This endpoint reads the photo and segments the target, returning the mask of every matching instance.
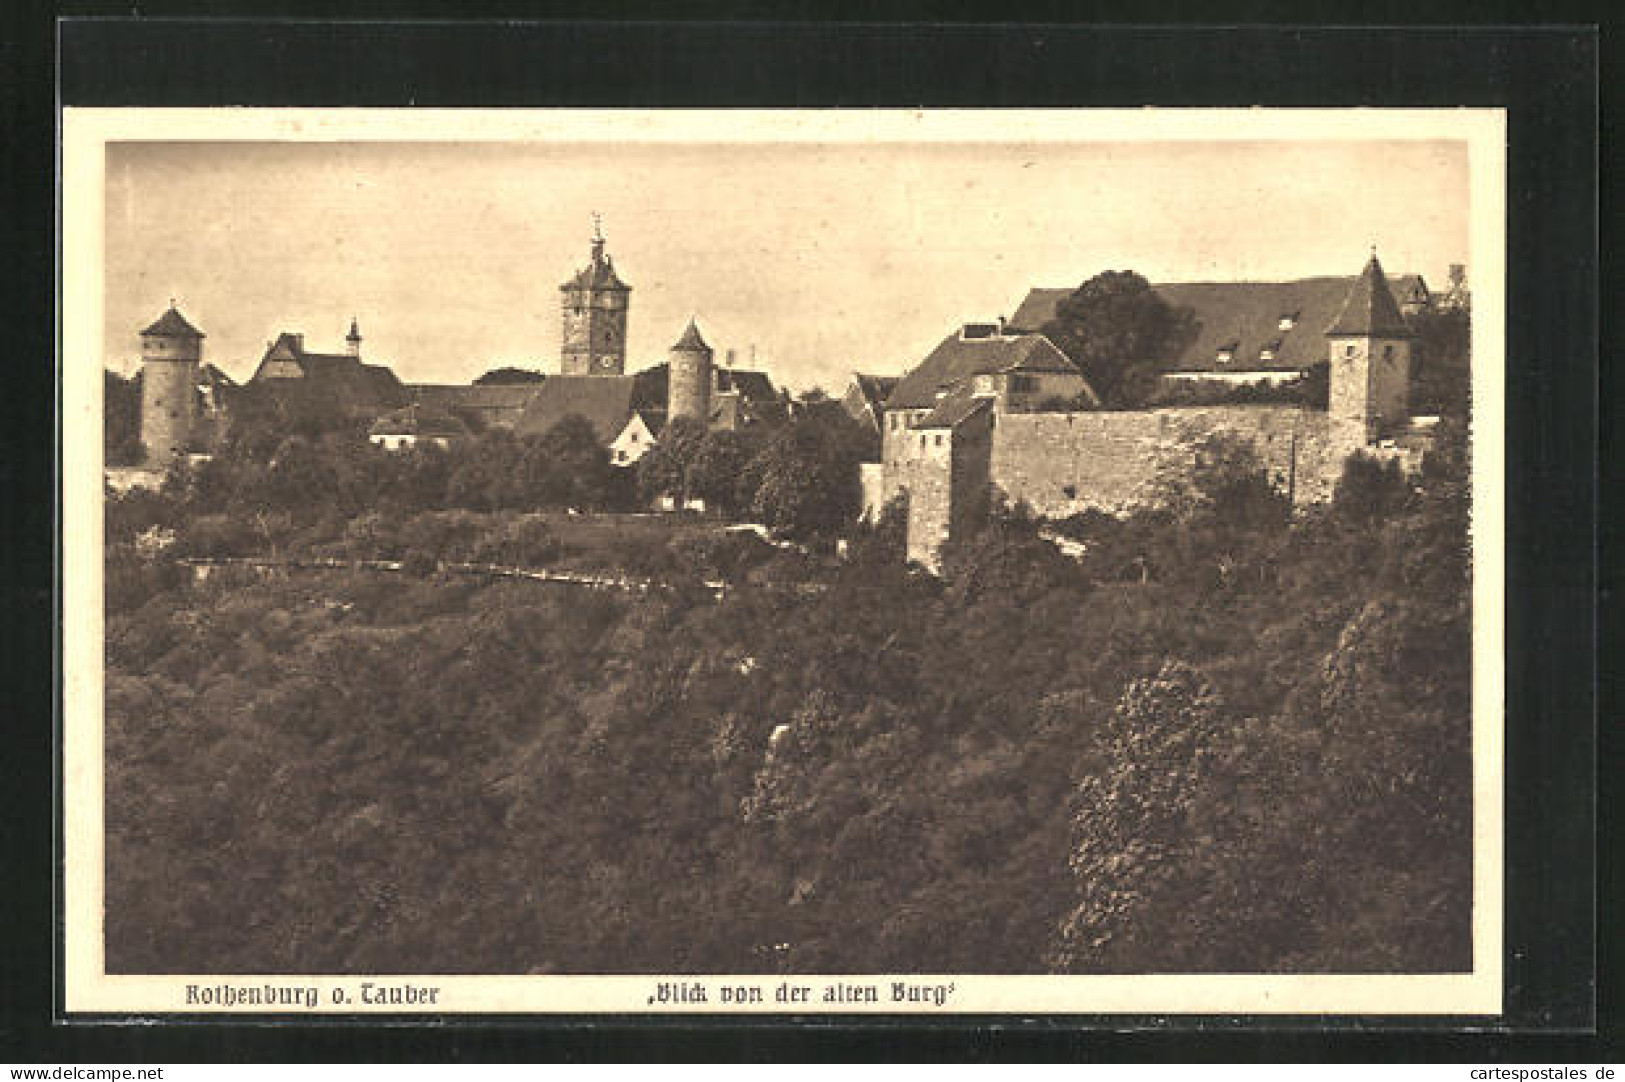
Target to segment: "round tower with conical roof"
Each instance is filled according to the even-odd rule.
[[[188,450],[197,416],[197,391],[204,335],[181,315],[172,300],[168,310],[140,333],[142,345],[142,395],[141,436],[149,466],[162,469]]]
[[[704,341],[693,318],[669,353],[667,423],[683,418],[694,420],[703,426],[708,422],[713,375],[713,351]]]

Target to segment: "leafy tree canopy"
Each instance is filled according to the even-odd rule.
[[[503,366],[485,372],[472,382],[477,385],[539,384],[545,380],[544,374],[538,371],[510,366]]]
[[[1083,370],[1106,405],[1121,407],[1139,406],[1155,387],[1155,365],[1179,353],[1195,332],[1194,316],[1186,309],[1173,308],[1154,292],[1145,278],[1132,271],[1105,271],[1084,282],[1057,307],[1055,318],[1043,327],[1044,333]]]

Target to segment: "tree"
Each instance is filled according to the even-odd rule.
[[[673,497],[681,505],[688,498],[689,467],[706,436],[704,425],[687,417],[679,417],[667,424],[654,445],[637,463],[638,488],[645,501],[652,501],[663,496]]]
[[[1471,389],[1470,350],[1471,327],[1469,312],[1460,310],[1422,313],[1410,318],[1410,324],[1417,335],[1413,357],[1412,411],[1419,413],[1435,412],[1455,419],[1465,420],[1468,416]]]
[[[607,450],[600,442],[590,422],[578,415],[570,415],[561,419],[538,439],[529,441],[524,458],[524,470],[536,487],[535,491],[541,505],[582,509],[599,509],[606,503],[611,469]]]
[[[1097,739],[1096,769],[1080,780],[1072,804],[1073,843],[1070,858],[1077,900],[1062,922],[1052,960],[1063,971],[1144,972],[1222,968],[1233,951],[1246,949],[1247,937],[1236,913],[1214,903],[1250,877],[1250,869],[1231,843],[1229,824],[1235,820],[1242,758],[1236,755],[1236,729],[1203,673],[1187,664],[1169,661],[1153,677],[1129,683]]]
[[[487,371],[472,381],[474,385],[488,386],[493,385],[538,384],[545,380],[544,374],[538,371],[510,366],[504,366]]]
[[[695,446],[686,471],[686,488],[689,494],[705,501],[707,506],[732,514],[738,507],[738,483],[751,456],[750,445],[741,433],[729,430],[717,430],[706,433]]]
[[[1143,277],[1132,271],[1105,271],[1088,280],[1058,305],[1055,317],[1042,328],[1045,334],[1082,369],[1107,406],[1130,407],[1140,404],[1155,385],[1155,366],[1177,355],[1195,333],[1194,316],[1186,309],[1175,309],[1160,298]]]
[[[852,442],[845,439],[839,426],[815,417],[803,417],[782,428],[754,460],[747,475],[759,478],[751,506],[753,513],[764,523],[795,536],[809,536],[838,529],[853,521],[862,502],[858,475],[861,450]]]
[[[140,429],[141,374],[127,379],[109,370],[104,370],[104,452],[106,464],[112,466],[135,465],[144,458]]]
[[[1335,490],[1333,505],[1342,516],[1355,522],[1370,523],[1386,519],[1404,507],[1410,495],[1410,486],[1397,459],[1378,459],[1362,451],[1358,451],[1348,457]]]

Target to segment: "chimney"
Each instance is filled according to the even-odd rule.
[[[1449,279],[1452,286],[1459,287],[1465,282],[1465,265],[1461,263],[1451,263],[1449,270]]]

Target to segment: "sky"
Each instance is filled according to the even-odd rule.
[[[1075,286],[1102,270],[1135,270],[1153,281],[1271,280],[1358,273],[1374,245],[1390,274],[1416,272],[1441,289],[1451,263],[1468,263],[1468,161],[1465,141],[857,143],[109,143],[106,157],[104,346],[109,367],[133,372],[141,330],[173,300],[206,335],[205,358],[244,380],[279,331],[304,332],[308,349],[341,353],[350,318],[359,319],[365,360],[389,364],[404,382],[466,382],[501,364],[558,371],[561,326],[558,285],[587,262],[595,212],[619,274],[631,287],[628,371],[660,362],[692,315],[721,359],[727,349],[798,391],[817,384],[837,394],[854,371],[905,372],[960,323],[1011,314],[1029,287]]]

